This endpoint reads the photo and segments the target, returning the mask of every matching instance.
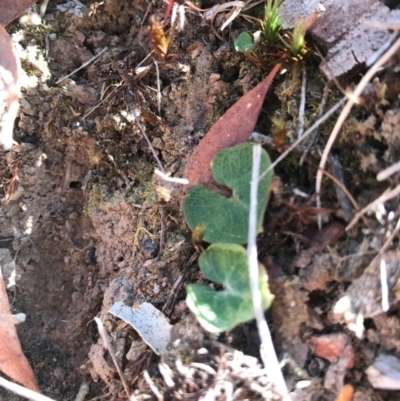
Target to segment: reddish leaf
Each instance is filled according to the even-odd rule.
[[[7,26],[11,22],[18,17],[32,6],[38,0],[0,0],[0,25]]]
[[[41,392],[38,387],[32,370],[21,348],[15,325],[4,320],[0,322],[0,370],[10,378],[25,386],[25,387],[37,392]],[[0,268],[0,314],[11,314],[9,303],[2,274]]]
[[[18,102],[19,98],[20,86],[19,82],[20,74],[20,63],[15,54],[11,39],[4,27],[0,25],[0,98],[4,99],[7,105],[7,113],[3,119],[0,135],[0,145],[3,145],[4,150],[10,149],[13,143],[13,131],[14,121],[17,115],[19,104]]]
[[[282,65],[278,64],[273,69],[266,78],[262,81],[254,88],[235,103],[213,126],[200,142],[189,159],[184,172],[184,177],[189,179],[190,183],[186,189],[198,183],[207,183],[212,182],[212,177],[210,165],[212,160],[216,153],[222,149],[236,145],[247,141],[255,126],[265,97],[270,85]]]

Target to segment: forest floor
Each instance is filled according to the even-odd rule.
[[[166,172],[181,178],[187,159],[199,142],[223,113],[268,74],[233,47],[233,39],[250,24],[239,17],[221,34],[223,41],[216,37],[204,13],[187,10],[184,29],[175,33],[166,58],[154,64],[149,34],[149,15],[162,20],[167,5],[161,0],[117,0],[98,3],[84,0],[83,16],[58,10],[59,1],[50,2],[40,27],[9,25],[23,68],[23,95],[14,133],[18,146],[0,155],[1,197],[11,197],[0,205],[0,263],[16,274],[16,284],[8,289],[13,311],[27,313],[27,322],[17,327],[20,341],[44,394],[57,400],[74,400],[82,383],[89,383],[88,399],[109,400],[126,399],[118,374],[101,344],[94,317],[99,315],[111,336],[127,380],[138,400],[155,397],[142,375],[145,369],[167,399],[201,399],[218,380],[200,369],[190,379],[181,377],[174,360],[196,360],[197,350],[205,347],[210,353],[200,361],[218,370],[219,379],[247,389],[233,399],[269,399],[269,382],[258,379],[255,388],[233,372],[224,376],[222,366],[235,350],[258,359],[260,342],[254,321],[217,336],[204,332],[184,304],[187,283],[207,282],[197,267],[197,252],[182,213],[182,186],[170,186],[171,200],[162,200],[159,187],[165,184],[153,173],[157,163],[132,114],[139,107],[142,111],[142,124]],[[400,400],[397,392],[373,388],[366,372],[377,358],[400,355],[400,263],[396,238],[382,251],[400,216],[398,196],[375,208],[348,231],[344,230],[356,212],[398,184],[399,174],[379,183],[375,175],[396,161],[400,148],[399,76],[394,62],[371,83],[363,104],[354,107],[332,149],[327,170],[345,185],[358,204],[349,208],[331,178],[324,176],[321,190],[323,229],[318,231],[315,203],[315,182],[321,155],[338,116],[337,112],[319,128],[319,135],[299,146],[275,168],[274,183],[262,233],[258,238],[259,260],[266,266],[275,300],[267,315],[278,356],[288,361],[283,371],[294,400],[334,401],[346,383],[354,387],[354,400]],[[255,131],[273,139],[263,145],[273,161],[297,138],[302,84],[301,72],[296,81],[284,74],[277,77],[267,95]],[[131,305],[148,301],[167,315],[183,345],[162,357],[175,373],[175,391],[164,385],[157,366],[160,358],[147,348],[133,329],[107,312],[117,300]],[[307,45],[311,54],[300,66],[307,71],[306,102],[306,129],[317,119],[321,101],[327,111],[343,96],[319,69],[320,60],[309,37]],[[389,289],[389,311],[382,311],[379,261],[385,259]],[[365,66],[339,82],[348,87],[358,83]],[[100,58],[57,84],[59,80],[106,48]],[[351,305],[339,316],[335,312],[342,297],[347,296]],[[17,173],[20,181],[17,191],[10,194],[8,182]],[[158,114],[157,93],[157,73],[160,79],[161,107]],[[0,389],[0,400],[20,399]],[[149,68],[146,74],[134,74],[139,63]],[[204,0],[202,10],[222,1]],[[272,121],[283,122],[280,135]],[[222,393],[209,399],[227,399]]]

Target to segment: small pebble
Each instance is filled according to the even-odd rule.
[[[147,256],[151,258],[154,258],[158,253],[159,248],[157,243],[150,238],[145,238],[147,239],[144,239],[141,245],[142,246],[142,250],[145,254]]]
[[[63,381],[66,375],[66,371],[62,368],[59,367],[54,370],[53,374],[56,380],[61,381]]]

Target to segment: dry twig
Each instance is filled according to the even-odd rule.
[[[254,145],[253,150],[253,160],[252,175],[250,191],[250,202],[249,225],[247,254],[247,258],[249,270],[249,274],[253,305],[259,334],[261,341],[260,352],[263,363],[269,378],[274,385],[278,393],[282,397],[284,401],[291,401],[287,388],[274,347],[268,325],[265,319],[264,312],[262,306],[262,296],[259,284],[259,270],[257,246],[256,242],[257,232],[257,197],[261,156],[261,145]]]
[[[13,383],[7,380],[2,377],[0,377],[0,386],[20,396],[32,401],[54,401],[54,400],[39,393],[35,392],[15,383]]]
[[[398,39],[391,47],[388,51],[384,53],[380,59],[371,67],[361,80],[352,94],[348,96],[348,100],[339,117],[332,131],[321,158],[316,180],[316,204],[319,209],[321,206],[320,194],[322,179],[322,170],[324,170],[327,159],[333,145],[340,131],[352,108],[362,93],[367,83],[373,78],[380,68],[382,66],[397,52],[400,47],[400,39]],[[321,229],[321,217],[319,217],[318,224]]]
[[[56,81],[56,84],[62,83],[61,82],[74,74],[80,70],[93,62],[94,62],[104,53],[108,50],[108,47],[105,47],[97,54],[90,59],[88,60],[79,67],[72,72]]]
[[[388,190],[386,191],[379,197],[361,210],[361,211],[357,212],[353,219],[348,225],[345,230],[347,231],[354,227],[355,225],[362,216],[366,213],[377,208],[379,204],[382,204],[391,199],[399,195],[400,195],[400,185],[397,186],[397,187],[392,190]]]
[[[260,175],[259,180],[260,180],[271,171],[275,168],[274,167],[287,157],[287,155],[291,152],[305,139],[315,130],[326,120],[339,108],[343,105],[346,99],[344,98],[339,101],[328,111],[321,117],[299,138],[284,152],[280,156]]]
[[[123,373],[121,367],[120,367],[114,351],[110,342],[110,341],[103,324],[99,318],[95,317],[94,319],[97,325],[99,333],[103,341],[103,345],[108,351],[112,359],[120,377],[122,383],[125,391],[129,401],[130,397],[130,394],[129,387],[126,381]]]

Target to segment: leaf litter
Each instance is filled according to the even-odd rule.
[[[137,230],[140,234],[138,234],[139,239],[142,240],[147,239],[146,243],[153,243],[157,242],[157,225],[145,216],[154,215],[158,215],[159,210],[149,209],[149,203],[151,204],[151,201],[141,207],[145,210],[138,212],[143,214],[137,219],[137,214],[131,213],[128,202],[121,201],[121,197],[107,198],[107,191],[103,192],[97,189],[98,193],[94,191],[90,193],[90,197],[92,204],[87,208],[87,212],[91,217],[96,227],[97,232],[104,235],[96,238],[95,246],[96,250],[93,252],[93,244],[87,244],[87,254],[85,257],[87,261],[87,265],[82,268],[82,260],[73,256],[79,252],[76,252],[68,253],[69,251],[62,247],[62,243],[71,240],[73,245],[68,243],[70,249],[78,249],[78,247],[82,242],[82,237],[79,237],[78,228],[81,223],[80,217],[77,217],[76,212],[82,204],[73,204],[71,200],[77,193],[74,191],[79,185],[86,173],[84,166],[89,166],[81,161],[90,159],[86,153],[84,157],[79,152],[79,141],[81,142],[80,145],[87,142],[91,135],[99,135],[101,140],[108,145],[107,153],[113,161],[119,167],[124,165],[128,165],[128,161],[132,159],[132,155],[136,155],[141,152],[146,153],[146,145],[140,145],[140,140],[136,140],[138,144],[135,143],[134,148],[129,148],[127,139],[125,134],[121,128],[121,124],[118,128],[118,124],[112,125],[112,130],[110,130],[106,133],[100,130],[99,131],[91,130],[89,126],[82,124],[82,121],[78,121],[80,125],[81,131],[77,129],[74,131],[69,140],[68,148],[70,152],[70,155],[76,155],[76,159],[72,162],[68,162],[71,167],[70,171],[72,176],[68,178],[64,196],[61,202],[67,202],[65,209],[53,210],[52,220],[47,220],[48,226],[50,221],[54,221],[58,218],[61,218],[59,227],[66,227],[67,235],[62,237],[63,241],[59,241],[61,233],[54,231],[48,231],[49,237],[56,242],[51,242],[51,245],[41,254],[42,258],[49,257],[45,256],[56,252],[53,250],[59,250],[65,258],[65,263],[63,265],[65,269],[72,269],[68,271],[73,271],[73,269],[79,270],[74,279],[74,290],[75,290],[73,299],[77,300],[81,295],[86,293],[86,291],[94,293],[94,292],[89,283],[93,282],[93,279],[96,282],[103,280],[103,288],[108,284],[107,280],[115,274],[126,275],[133,264],[136,263],[135,268],[139,269],[135,273],[135,277],[131,277],[135,287],[134,289],[127,289],[127,293],[131,294],[136,291],[139,296],[147,297],[153,300],[153,302],[161,304],[162,302],[162,298],[158,298],[157,295],[161,289],[161,295],[163,286],[164,284],[168,290],[170,285],[169,280],[176,277],[169,277],[165,272],[166,270],[173,271],[176,275],[179,270],[174,270],[179,263],[176,259],[170,258],[167,262],[164,260],[158,260],[152,259],[147,256],[144,260],[142,253],[137,252],[132,255],[129,254],[131,248],[135,249],[141,241],[130,241],[129,233]],[[289,272],[288,276],[292,281],[289,280],[284,283],[271,282],[271,287],[279,288],[280,290],[276,291],[279,299],[279,296],[284,297],[283,301],[278,299],[277,304],[272,308],[276,310],[271,313],[275,316],[276,321],[276,329],[277,333],[283,333],[281,339],[277,339],[277,342],[281,341],[284,349],[288,344],[291,350],[292,356],[298,357],[296,362],[302,361],[301,367],[306,369],[306,362],[307,354],[310,349],[310,344],[308,334],[308,329],[316,333],[321,330],[321,323],[324,330],[337,330],[338,328],[337,323],[330,319],[328,306],[332,304],[332,299],[338,299],[340,291],[336,286],[347,286],[346,280],[339,276],[338,278],[337,273],[332,267],[335,252],[343,253],[347,254],[349,252],[357,252],[357,244],[351,243],[351,239],[346,238],[347,243],[343,245],[343,242],[337,244],[338,249],[335,246],[334,239],[336,238],[336,234],[328,234],[326,238],[319,244],[316,240],[319,235],[311,234],[311,238],[310,243],[314,250],[319,250],[329,246],[329,249],[325,252],[332,252],[332,258],[324,257],[326,270],[324,277],[325,282],[323,286],[316,286],[309,281],[305,282],[303,277],[308,277],[307,280],[309,280],[310,275],[304,274],[297,275],[297,271],[298,267],[294,268],[290,266],[291,262],[284,258],[290,258],[290,255],[280,255],[276,253],[272,256],[276,259],[278,259],[281,271]],[[103,171],[111,171],[114,173],[106,178],[116,181],[110,181],[107,183],[112,183],[111,187],[113,191],[117,190],[123,192],[125,183],[130,180],[132,181],[132,186],[134,186],[133,182],[139,183],[143,187],[146,182],[143,177],[139,177],[139,174],[135,175],[128,175],[131,174],[132,167],[128,168],[124,173],[124,180],[118,177],[118,173],[104,163],[102,165],[96,173],[96,179],[99,179],[98,171],[105,168]],[[63,137],[59,135],[57,139],[51,136],[58,134],[56,127],[60,127],[60,133],[63,126],[70,135],[71,131],[68,131],[72,124],[72,120],[57,121],[57,114],[53,113],[51,117],[55,119],[51,123],[48,131],[48,137],[46,137],[50,148],[54,148],[61,156],[63,153],[63,147],[55,144]],[[162,141],[166,138],[155,131],[154,136],[155,134],[154,143],[160,147],[156,148],[160,153],[171,162],[175,158],[169,154],[167,149],[166,151],[166,146],[163,147]],[[118,344],[122,343],[124,339],[124,345],[129,344],[129,340],[125,340],[127,338],[132,335],[132,331],[118,331],[120,328],[111,321],[109,328],[110,333],[121,333],[121,337],[115,340],[118,340]],[[30,166],[30,159],[26,156],[27,150],[24,151],[25,158],[24,163],[21,163],[20,168],[20,179],[25,181],[30,179],[26,166],[29,166],[32,172],[34,164],[33,163],[33,157]],[[288,190],[294,181],[299,184],[300,180],[294,180],[293,176],[299,177],[298,171],[292,172],[292,176],[289,174],[283,174],[287,166],[283,165],[281,170],[277,169],[277,174],[282,174],[285,181],[285,187],[286,185]],[[62,172],[57,166],[63,162],[56,158],[55,153],[48,152],[50,156],[49,158],[47,167],[55,173],[60,174],[63,179]],[[179,240],[173,247],[169,245],[168,240],[167,243],[166,250],[173,253],[178,249],[184,248],[186,253],[189,247],[183,238],[179,236]],[[348,378],[353,380],[356,387],[361,382],[357,379],[363,371],[363,365],[357,366],[347,373],[349,374]],[[240,130],[244,139],[240,139],[240,141],[246,141],[248,136],[254,128],[253,121],[258,118],[259,111],[255,111],[252,116],[247,130]],[[378,319],[376,319],[377,329],[369,329],[368,334],[371,341],[377,336],[384,336],[383,327],[378,325]],[[118,9],[119,6],[110,2],[105,9],[108,14],[106,14],[107,18],[111,20],[110,16],[121,11],[121,9]],[[121,238],[121,245],[123,242],[125,247],[123,252],[118,248],[120,244],[118,244],[112,248],[106,250],[106,244],[111,242],[113,236],[116,238]],[[102,31],[97,37],[89,36],[89,40],[95,48],[100,47],[100,43],[104,40],[104,35],[102,38]],[[330,399],[334,399],[335,396],[339,394],[338,399],[349,399],[349,392],[343,390],[337,389],[334,395],[330,394],[329,393]],[[318,264],[323,261],[317,253],[313,262],[312,268],[309,269],[314,275],[315,272],[315,277],[319,277],[317,271]],[[289,253],[293,253],[294,245],[300,248],[304,246],[293,240],[292,247],[287,247],[289,243],[280,243],[284,254],[287,249]],[[45,204],[36,204],[36,207],[33,207],[34,210],[45,210],[44,207],[51,208],[53,203],[48,197]],[[95,305],[91,304],[92,305],[89,309],[91,312],[84,316],[83,321],[93,315],[93,311],[99,310],[96,306],[96,302],[100,302],[101,294],[95,301]],[[87,274],[87,270],[90,270],[90,280],[85,284],[79,284],[79,279],[75,278],[80,274],[83,278]],[[42,176],[41,180],[42,186],[45,186],[47,180],[51,181],[55,188],[57,187],[57,181],[46,176]],[[202,161],[199,165],[202,170],[203,166],[205,170],[209,169],[212,157],[209,157],[209,160]],[[222,122],[219,131],[222,138],[224,135],[224,131],[230,135],[231,129],[224,129],[224,125],[228,123],[226,119],[223,125]],[[265,247],[267,248],[270,243],[269,233],[265,233],[265,235],[260,236],[260,240],[265,241]],[[39,244],[39,249],[44,251],[43,240],[42,243],[36,232],[34,239],[36,244]],[[35,261],[31,262],[27,261],[25,266],[26,267],[26,274],[29,275],[29,269],[32,269],[34,265],[36,269]],[[374,247],[379,247],[380,238],[374,238],[372,234],[369,238],[371,244],[375,243]],[[360,151],[370,149],[361,138],[360,144],[363,146],[354,146]],[[197,274],[192,276],[188,279],[190,282],[203,280],[204,278]],[[356,340],[352,337],[353,341],[360,341],[357,343],[361,349],[365,349],[369,345],[361,340]],[[202,175],[200,178],[196,177],[193,181],[202,182],[203,178],[207,183],[211,176],[206,174],[204,179]],[[281,239],[279,238],[282,234],[278,227],[274,232],[275,236],[274,240],[278,240],[278,244]],[[179,170],[182,166],[178,164],[172,167],[171,170],[174,173],[181,171]],[[98,67],[98,65],[88,70],[88,76],[93,77],[93,73]],[[311,157],[307,160],[312,164],[318,158],[311,152]],[[279,324],[279,318],[276,317],[279,313],[277,312],[281,312],[281,316],[285,319],[284,324]],[[124,146],[129,149],[126,154],[128,155],[125,160],[121,156],[124,150]],[[80,110],[82,106],[77,103],[73,105],[72,109],[74,112],[76,108]],[[22,120],[27,117],[23,112],[22,117],[21,126],[27,127],[27,124]],[[96,12],[100,15],[93,17],[101,19],[103,16],[101,8]],[[114,296],[119,300],[123,291],[121,290],[120,292],[116,291]],[[53,326],[48,327],[53,327],[53,331],[57,333],[59,322],[57,324],[53,323]],[[146,3],[138,13],[144,15],[145,10],[147,7]],[[61,262],[53,260],[53,262],[49,264],[53,268]],[[360,394],[360,390],[356,390],[356,396],[359,391],[358,397],[362,399],[370,399],[367,397],[362,398],[363,393]],[[20,263],[22,263],[25,253],[21,252],[19,256]],[[86,303],[91,301],[87,298],[85,298],[85,302],[80,303],[80,306],[85,307]],[[109,103],[108,106],[107,114],[112,114],[112,107]],[[57,306],[58,310],[62,313],[61,311],[65,311],[62,304]],[[8,229],[8,225],[4,225],[4,231],[8,233],[13,231]],[[81,47],[84,42],[84,38],[78,34],[77,35],[80,39]],[[390,304],[395,309],[395,305],[392,298],[389,298]],[[69,215],[67,214],[70,213],[70,217],[63,221],[61,216]],[[344,150],[341,154],[343,158],[349,157]],[[174,388],[175,394],[180,394],[181,389]],[[330,373],[331,377],[335,372],[332,365]],[[284,192],[280,195],[287,198],[288,192]],[[75,144],[74,140],[74,136],[78,136],[79,140]],[[125,216],[129,216],[129,224],[124,220]],[[306,291],[304,287],[311,288],[316,290],[311,291]],[[80,28],[86,35],[85,27],[81,25]],[[168,222],[167,226],[172,224],[172,219],[170,220],[168,215]],[[249,337],[251,333],[251,326],[246,326],[246,330],[250,330]],[[165,78],[165,71],[161,70],[161,76]],[[129,132],[136,139],[138,139],[137,134]],[[379,311],[379,307],[375,305],[376,303],[376,298],[374,301],[374,307]],[[19,139],[23,132],[17,130]],[[97,272],[97,268],[100,272],[100,278],[96,276]],[[103,183],[107,181],[104,179],[106,174],[101,177]],[[70,110],[72,105],[66,104],[67,109]],[[146,279],[141,279],[135,282],[135,278],[144,278],[142,277],[146,277]],[[122,24],[124,24],[124,20],[123,18],[118,21]],[[134,29],[134,24],[129,25],[130,29]],[[57,39],[54,44],[55,49],[58,44]],[[344,168],[348,168],[346,163],[342,163]],[[364,205],[367,203],[359,200],[360,204]],[[374,277],[374,282],[378,282],[378,277]],[[366,350],[364,355],[371,355],[367,353],[371,350]],[[95,373],[92,365],[92,369],[93,377],[95,377]],[[279,308],[279,303],[284,305],[282,309]],[[327,374],[326,371],[321,371],[321,375]],[[164,135],[168,136],[167,130],[164,130]],[[98,128],[102,123],[97,120]],[[32,186],[35,180],[31,179],[30,182]],[[220,142],[210,142],[216,144],[218,147]],[[112,386],[113,380],[110,380],[110,389]],[[100,202],[100,206],[95,204],[95,201]],[[171,216],[176,220],[176,213]],[[302,219],[302,225],[309,225],[304,223],[304,219]],[[79,82],[79,77],[76,78],[78,84],[83,82]],[[375,319],[375,315],[371,315],[371,319]],[[191,356],[190,352],[186,348],[186,352]],[[125,374],[129,375],[129,370],[128,368]],[[118,144],[118,147],[112,143],[113,141]],[[184,246],[180,245],[180,241],[183,241]],[[101,268],[98,268],[97,263],[101,264]],[[237,125],[239,118],[235,117]],[[72,263],[67,259],[72,257]],[[98,295],[103,293],[98,289]],[[83,317],[80,314],[76,320]],[[341,376],[346,370],[341,370]],[[389,268],[388,273],[390,277],[391,271]],[[319,319],[320,324],[314,323]],[[101,117],[101,114],[97,114],[97,118]],[[392,143],[392,150],[396,146]],[[210,148],[206,148],[207,152],[210,152]],[[354,190],[354,188],[350,182],[351,189]],[[386,315],[380,313],[381,318]],[[135,376],[131,380],[138,380]],[[116,395],[119,391],[116,391],[112,394]],[[96,154],[97,161],[100,155]],[[91,188],[92,183],[90,183],[88,188]],[[75,347],[77,347],[78,342],[75,342]],[[196,58],[193,52],[193,60]],[[174,93],[176,97],[177,92],[176,89]],[[229,143],[223,146],[231,146]],[[45,263],[42,269],[46,269]],[[106,113],[100,109],[99,112]],[[105,363],[107,364],[106,358],[104,358]],[[73,125],[78,122],[73,121]],[[380,190],[375,189],[375,193]],[[361,191],[365,197],[365,192]],[[302,227],[302,229],[307,229],[307,227]],[[57,274],[61,275],[63,273],[59,272]],[[127,302],[127,304],[132,304],[132,302]],[[75,305],[74,308],[80,310]],[[286,334],[291,333],[291,337]],[[202,348],[192,348],[198,350]],[[218,355],[223,355],[220,351]],[[170,214],[171,209],[167,210]],[[50,279],[49,286],[52,284]],[[81,79],[85,79],[85,77],[80,77]],[[183,152],[185,157],[187,153]],[[32,194],[35,192],[32,188]],[[275,246],[276,246],[276,243],[271,243]],[[112,264],[109,260],[112,258]],[[314,315],[313,319],[309,318]],[[116,118],[114,114],[112,118]],[[124,171],[119,168],[122,173]],[[25,197],[23,201],[27,201]],[[96,213],[92,213],[94,209]],[[124,213],[120,213],[122,209]],[[4,218],[1,214],[0,218]],[[371,227],[375,227],[373,223]],[[393,348],[397,348],[395,344]],[[299,354],[295,354],[297,350]],[[208,360],[205,362],[209,362],[212,360]],[[67,383],[71,384],[71,380]],[[190,134],[190,131],[185,134]],[[186,151],[189,148],[185,147]],[[49,189],[48,193],[52,192]],[[135,204],[138,202],[135,199]],[[64,298],[69,300],[69,297]],[[36,302],[39,300],[36,297]],[[30,303],[35,304],[35,301]],[[193,321],[191,326],[194,326]],[[74,334],[70,333],[71,337]],[[36,161],[38,158],[35,158],[35,163]],[[80,252],[84,253],[86,250]],[[319,280],[316,278],[315,282]],[[287,332],[285,335],[285,328]],[[53,45],[49,48],[52,49]],[[111,123],[107,126],[110,127]],[[380,230],[381,227],[377,226]],[[182,371],[178,374],[181,375]],[[119,32],[116,29],[115,32]],[[260,101],[262,105],[262,100],[260,100]],[[229,125],[225,126],[229,128]],[[226,140],[224,137],[222,140]],[[355,177],[357,174],[353,174]],[[112,175],[114,178],[110,178]],[[114,204],[111,202],[117,202]],[[304,269],[307,269],[306,265]],[[104,314],[102,318],[105,318]],[[232,338],[235,338],[234,334]],[[383,339],[379,340],[383,342]],[[233,371],[233,377],[234,375],[234,369]],[[218,375],[214,376],[218,378]],[[173,42],[171,45],[174,46]],[[96,261],[98,258],[99,262]],[[379,394],[376,396],[380,397]],[[42,101],[41,103],[46,103]],[[258,106],[254,108],[257,109]],[[345,169],[345,174],[347,173]],[[7,221],[6,219],[2,221]],[[124,346],[120,348],[121,350]],[[203,57],[202,61],[204,61]],[[46,115],[47,111],[44,115]],[[46,218],[45,214],[44,218]],[[33,293],[32,297],[34,297]],[[396,321],[395,317],[394,321]],[[243,338],[242,332],[241,334]],[[393,315],[392,320],[393,321]]]

